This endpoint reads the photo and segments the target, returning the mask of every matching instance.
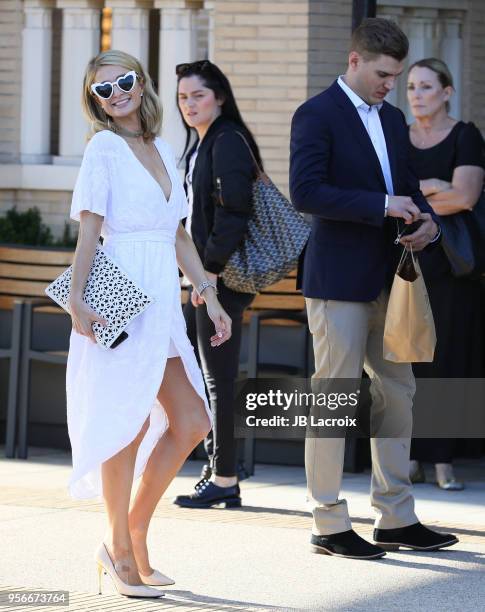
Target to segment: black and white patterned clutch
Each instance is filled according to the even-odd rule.
[[[118,265],[110,256],[105,253],[101,246],[97,245],[91,271],[87,279],[84,295],[84,301],[99,315],[109,323],[105,328],[95,321],[93,324],[93,331],[98,344],[105,348],[113,348],[126,338],[127,334],[124,330],[130,322],[155,301],[143,291]],[[69,313],[68,303],[70,292],[72,273],[72,265],[45,289],[45,293],[53,300]]]

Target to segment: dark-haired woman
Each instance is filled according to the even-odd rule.
[[[228,507],[241,506],[241,499],[236,472],[237,450],[234,435],[234,387],[238,372],[243,314],[254,298],[253,294],[235,292],[224,284],[221,275],[229,258],[244,238],[252,210],[252,186],[255,175],[255,165],[249,147],[257,160],[261,162],[258,148],[238,109],[229,81],[219,68],[208,60],[177,66],[179,109],[187,129],[189,140],[193,132],[197,138],[186,157],[186,183],[189,205],[186,227],[196,246],[209,280],[217,285],[220,302],[232,320],[232,338],[217,352],[206,346],[210,328],[210,321],[203,309],[199,307],[202,302],[194,290],[184,312],[189,327],[194,319],[200,359],[214,420],[212,438],[205,440],[210,463],[192,494],[178,496],[174,503],[186,507],[206,508],[221,503]]]
[[[428,58],[412,64],[408,74],[408,99],[415,122],[410,126],[411,156],[415,172],[419,178],[421,190],[436,213],[441,216],[452,215],[473,208],[483,188],[484,173],[483,142],[481,134],[473,124],[457,121],[449,115],[449,100],[453,92],[452,76],[445,63],[435,58]],[[437,343],[434,362],[414,364],[413,368],[416,378],[481,378],[482,349],[481,342],[480,288],[477,281],[453,277],[448,260],[441,246],[429,253],[423,252],[419,259],[426,283],[434,316],[437,334]],[[428,460],[435,464],[437,484],[444,490],[462,490],[463,484],[455,479],[452,467],[455,439],[414,439],[411,449],[411,479],[415,482],[424,481],[424,474],[419,461]]]

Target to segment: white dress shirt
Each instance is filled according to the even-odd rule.
[[[355,93],[344,81],[342,74],[337,81],[339,85],[349,98],[356,108],[370,138],[379,160],[385,181],[387,192],[385,199],[385,208],[384,215],[387,216],[388,202],[388,195],[394,195],[392,179],[389,160],[386,143],[379,114],[382,104],[370,106]],[[431,242],[435,242],[441,236],[441,228],[438,226],[438,232]]]
[[[379,114],[382,104],[370,106],[363,100],[346,84],[340,75],[337,81],[339,85],[349,98],[356,108],[373,145],[375,151],[379,160],[386,186],[387,194],[394,195],[393,184],[387,147],[381,123]],[[387,215],[388,199],[388,195],[386,195],[385,202],[385,215]]]

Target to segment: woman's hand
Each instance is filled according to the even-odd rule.
[[[84,301],[76,299],[71,299],[69,305],[71,316],[73,330],[79,334],[88,337],[92,342],[97,343],[93,332],[92,325],[95,322],[100,323],[103,327],[107,325],[107,321],[101,317],[84,302]]]
[[[449,190],[452,186],[451,183],[435,178],[429,178],[431,179],[420,180],[420,189],[424,196],[427,197],[437,193]]]
[[[192,305],[196,308],[200,305],[204,304],[205,302],[202,296],[199,296],[198,292],[194,288],[191,293],[191,301]],[[217,281],[218,277],[217,274],[205,270],[205,275],[208,281],[212,283],[213,285],[217,287]]]
[[[213,347],[220,346],[230,338],[232,333],[231,329],[232,323],[231,319],[222,307],[217,298],[214,289],[208,286],[203,293],[203,298],[207,307],[207,312],[209,317],[215,325],[216,334],[210,338],[212,348]]]
[[[217,286],[217,283],[218,275],[209,271],[205,270],[205,273],[208,281],[212,283],[216,286]]]
[[[191,292],[191,301],[192,305],[196,308],[200,305],[204,304],[204,299],[199,295],[197,291],[193,288]]]

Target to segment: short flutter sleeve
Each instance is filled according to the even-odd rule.
[[[457,140],[455,160],[454,167],[465,166],[476,166],[485,168],[484,149],[484,142],[481,134],[477,127],[471,121],[462,127]]]
[[[73,194],[70,215],[73,220],[80,221],[80,211],[88,211],[99,215],[105,217],[106,215],[111,195],[109,165],[109,157],[103,142],[101,142],[100,134],[94,136],[86,147],[78,176],[76,182]]]

